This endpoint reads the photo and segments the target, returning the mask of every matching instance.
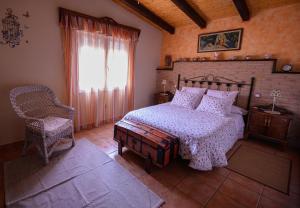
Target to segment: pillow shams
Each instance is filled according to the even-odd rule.
[[[186,92],[197,94],[202,95],[202,97],[205,93],[207,89],[207,88],[191,87],[187,87],[183,86],[181,91]]]
[[[230,100],[221,98],[214,97],[212,96],[204,95],[200,104],[197,108],[196,110],[199,111],[209,112],[211,113],[218,114],[224,116],[230,114],[230,108],[228,108],[228,104],[230,106],[232,105]]]
[[[196,108],[198,103],[199,97],[197,94],[190,93],[177,90],[176,91],[174,97],[171,102],[171,105],[175,105],[184,107],[190,109],[194,109]]]
[[[231,103],[226,107],[228,108],[227,111],[230,112],[233,104],[235,102],[237,95],[240,92],[236,91],[226,91],[214,90],[210,90],[210,88],[207,92],[207,95],[212,96],[217,98],[221,98],[226,99]]]
[[[200,104],[201,100],[207,89],[207,88],[191,87],[182,87],[182,90],[180,91],[190,93],[197,95],[198,97],[197,103],[195,104],[195,108],[196,107]]]
[[[240,92],[236,91],[226,91],[214,90],[210,90],[210,88],[207,92],[207,95],[219,98],[227,98],[233,101],[232,102],[233,104],[235,100],[237,95]]]

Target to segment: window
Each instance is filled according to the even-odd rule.
[[[100,48],[85,46],[84,46],[79,49],[79,86],[80,90],[85,91],[90,91],[91,89],[95,90],[104,89],[105,83],[105,58],[104,60],[105,55],[104,50]]]
[[[127,41],[123,41],[113,42],[113,40],[109,40],[109,47],[107,59],[107,66],[108,70],[107,77],[107,86],[108,90],[112,90],[117,88],[121,88],[122,89],[126,87],[128,75],[128,53],[126,49],[129,43]]]
[[[93,35],[92,40],[86,39],[89,35],[85,34],[85,37],[80,41],[84,41],[78,51],[79,83],[79,87],[81,91],[100,90],[109,89],[107,90],[122,89],[126,87],[128,75],[128,50],[129,42],[125,41],[113,40],[112,38],[99,35]],[[80,33],[87,33],[85,32],[78,32]]]

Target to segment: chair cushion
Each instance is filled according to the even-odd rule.
[[[72,127],[72,120],[59,117],[48,116],[43,119],[44,123],[44,127],[46,135],[50,137],[62,132],[63,131],[70,127]]]

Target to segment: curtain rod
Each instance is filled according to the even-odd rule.
[[[141,30],[133,27],[117,23],[113,18],[107,17],[101,17],[99,18],[82,13],[76,11],[70,10],[60,7],[59,8],[59,21],[61,22],[62,13],[63,14],[68,14],[85,18],[91,19],[95,21],[102,22],[113,25],[125,28],[126,29],[133,30],[137,32],[138,32],[138,36],[140,34]]]

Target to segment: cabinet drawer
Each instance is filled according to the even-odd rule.
[[[249,121],[250,123],[249,127],[249,131],[250,131],[255,134],[262,134],[262,135],[266,134],[267,128],[266,124],[268,119],[265,114],[258,112],[255,111],[251,112]]]
[[[250,114],[248,128],[249,133],[257,134],[261,135],[278,140],[282,140],[286,139],[289,126],[291,119],[289,116],[281,115],[276,115],[265,113],[266,112],[252,110]]]
[[[251,112],[250,119],[250,123],[255,125],[258,126],[266,126],[266,115],[264,113],[253,111],[255,112]]]
[[[286,139],[286,135],[289,127],[290,119],[281,117],[273,116],[271,119],[267,132],[267,136],[270,137],[278,139]]]

